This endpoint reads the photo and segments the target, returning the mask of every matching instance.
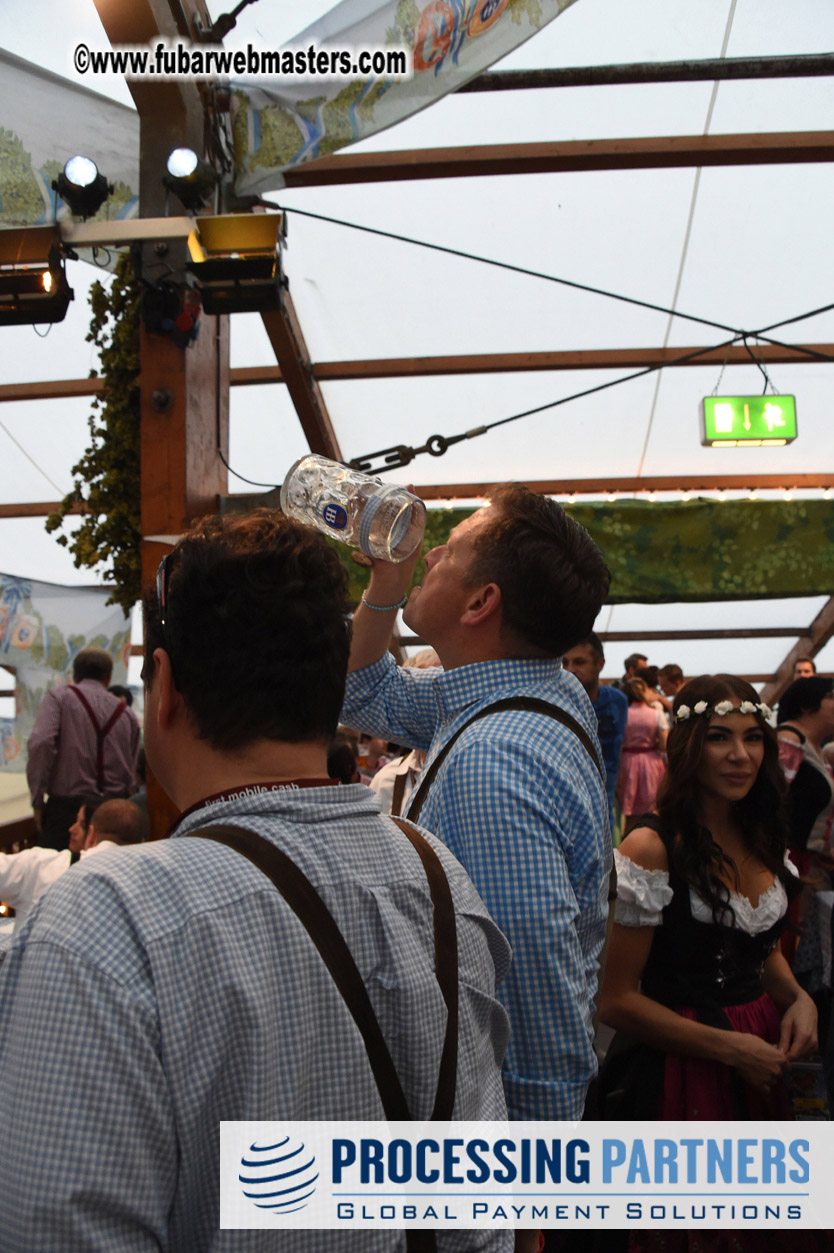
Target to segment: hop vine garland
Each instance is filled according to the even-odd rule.
[[[140,422],[139,359],[140,292],[129,254],[120,255],[110,286],[95,282],[90,295],[92,318],[86,340],[95,344],[99,351],[104,392],[93,400],[89,422],[90,444],[73,469],[73,489],[63,500],[59,510],[47,517],[47,532],[57,531],[75,505],[83,506],[82,524],[70,535],[58,535],[57,542],[71,551],[76,568],[92,568],[105,564],[115,586],[107,604],[116,603],[128,614],[141,594],[140,539]]]

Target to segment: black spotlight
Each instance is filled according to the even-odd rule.
[[[68,160],[61,174],[52,183],[52,187],[66,203],[74,216],[80,216],[86,219],[94,215],[114,190],[113,185],[108,183],[104,175],[100,174],[95,163],[87,157],[76,155]]]
[[[55,226],[0,230],[0,326],[61,322],[65,316],[73,293],[67,282],[59,238]]]
[[[167,174],[163,176],[162,182],[167,189],[174,192],[188,211],[192,213],[212,206],[216,187],[219,181],[219,175],[208,163],[199,159],[193,150],[185,148],[172,150],[167,163]]]

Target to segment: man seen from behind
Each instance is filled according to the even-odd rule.
[[[322,897],[354,957],[414,1119],[431,1117],[448,1018],[434,963],[455,962],[454,949],[435,954],[432,901],[419,855],[401,830],[381,814],[369,788],[328,780],[325,760],[341,707],[350,638],[344,570],[323,536],[268,510],[248,516],[202,519],[169,555],[145,601],[145,743],[149,765],[181,813],[170,836],[129,853],[101,854],[73,869],[43,898],[0,970],[0,1231],[15,1251],[128,1249],[172,1253],[245,1253],[255,1250],[400,1250],[404,1236],[396,1229],[349,1232],[220,1230],[218,1129],[221,1121],[380,1120],[384,1110],[361,1034],[307,930],[268,877],[239,851],[200,835],[208,827],[248,828],[290,858]],[[508,1027],[494,988],[508,966],[508,947],[461,867],[437,841],[431,841],[449,881],[457,923],[459,1037],[454,1117],[498,1120],[506,1115],[499,1070]],[[439,1250],[512,1249],[512,1232],[438,1232]]]

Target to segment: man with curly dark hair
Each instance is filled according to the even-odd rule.
[[[350,638],[344,570],[323,535],[262,509],[249,516],[204,518],[165,559],[145,600],[145,741],[149,765],[181,813],[167,840],[99,856],[71,871],[46,895],[0,972],[0,1223],[5,1247],[21,1250],[163,1248],[173,1253],[274,1248],[392,1250],[401,1246],[398,1230],[345,1232],[219,1230],[219,1123],[246,1120],[377,1120],[388,1112],[359,1024],[317,945],[328,920],[305,923],[282,893],[299,870],[306,879],[304,909],[321,896],[349,951],[412,1118],[431,1118],[439,1088],[455,1118],[492,1119],[506,1117],[499,1069],[508,1027],[494,990],[509,964],[508,947],[462,868],[438,841],[412,842],[380,809],[370,789],[327,778],[326,760],[342,701]],[[435,942],[434,909],[422,861],[425,855],[448,882],[458,938]],[[438,1232],[438,1249],[508,1250],[513,1232]],[[277,878],[247,858],[265,846],[282,868]],[[435,973],[452,967],[460,975],[453,1001]],[[448,1005],[457,1005],[456,1053],[447,1048]]]

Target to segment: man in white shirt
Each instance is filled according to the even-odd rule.
[[[71,830],[71,847],[58,850],[38,846],[11,854],[0,854],[0,898],[15,910],[15,930],[19,930],[38,900],[57,879],[66,872],[77,858],[105,848],[142,842],[147,824],[139,808],[126,800],[110,800],[97,805],[84,830],[86,802],[81,805],[76,822]]]

